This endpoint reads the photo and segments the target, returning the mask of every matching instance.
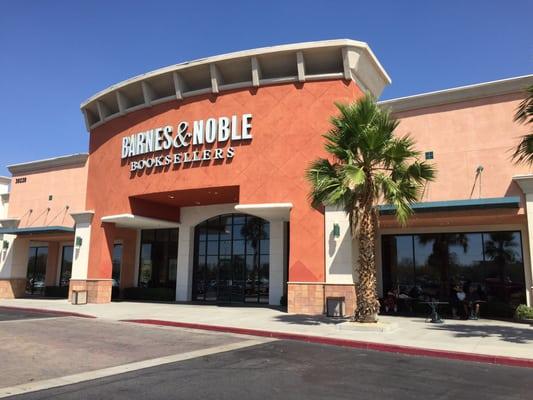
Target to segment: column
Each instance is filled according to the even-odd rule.
[[[532,252],[533,246],[533,174],[513,177],[513,181],[517,183],[524,193],[526,202],[525,207],[525,211],[527,218],[527,234],[523,239],[523,256],[525,279],[527,305],[532,306],[533,302],[533,256]]]
[[[72,269],[71,277],[69,287],[69,299],[72,299],[72,290],[88,290],[87,285],[89,258],[91,231],[91,225],[94,214],[92,211],[84,211],[86,212],[70,213],[75,222],[75,230],[74,247]]]
[[[22,297],[25,291],[27,270],[29,246],[29,239],[17,237],[16,235],[6,235],[3,236],[2,247],[0,251],[0,298],[13,298]]]
[[[280,305],[280,300],[284,293],[285,262],[286,258],[285,249],[284,220],[269,220],[270,224],[270,254],[269,277],[269,305]]]
[[[192,284],[193,262],[194,230],[193,226],[181,224],[179,229],[178,248],[176,283],[176,301],[192,301]]]
[[[526,204],[527,226],[527,233],[528,249],[524,248],[523,251],[526,292],[526,297],[527,305],[533,306],[533,256],[532,252],[533,246],[533,193],[526,193]]]

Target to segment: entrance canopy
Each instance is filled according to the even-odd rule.
[[[235,206],[235,210],[239,212],[245,213],[259,217],[268,220],[278,220],[289,221],[290,211],[293,207],[292,203],[267,203],[265,204],[240,204]]]
[[[21,236],[26,235],[26,236],[38,234],[63,234],[74,233],[74,228],[69,227],[57,226],[44,226],[42,227],[37,227],[15,228],[0,228],[0,234],[8,234]]]
[[[41,226],[19,227],[20,219],[16,218],[0,219],[0,235],[15,235],[18,237],[23,237],[45,241],[48,240],[71,240],[75,231],[73,227],[63,226]]]
[[[115,223],[117,227],[123,228],[144,229],[157,229],[174,228],[179,227],[179,223],[171,221],[160,219],[145,217],[137,215],[131,214],[119,214],[115,215],[105,216],[101,218],[102,222],[109,223]]]

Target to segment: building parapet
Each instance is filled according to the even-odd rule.
[[[378,98],[384,87],[392,81],[366,43],[347,39],[338,39],[267,47],[225,54],[173,65],[128,79],[99,92],[81,104],[81,110],[84,115],[87,129],[89,131],[113,119],[138,110],[173,100],[181,100],[199,95],[216,94],[226,91],[245,88],[256,88],[261,86],[285,83],[302,83],[309,81],[337,79],[352,80],[363,90],[371,93]]]
[[[533,74],[522,76],[499,80],[452,88],[409,96],[392,99],[379,102],[380,105],[395,113],[460,102],[514,93],[518,93],[524,91],[528,86],[533,85]]]
[[[13,175],[17,175],[23,173],[27,173],[34,172],[56,168],[79,165],[84,165],[88,157],[88,153],[75,153],[77,154],[68,155],[22,163],[14,164],[7,166],[9,172]]]

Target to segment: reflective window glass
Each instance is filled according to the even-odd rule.
[[[268,302],[269,244],[268,237],[269,223],[261,218],[239,214],[228,214],[216,217],[199,224],[195,230],[195,255],[193,276],[195,292],[194,298],[208,301],[231,302]],[[206,283],[202,286],[198,284],[202,277],[202,263],[205,258],[207,269]],[[208,239],[206,253],[201,249],[204,244],[203,238]],[[205,294],[199,295],[200,290],[204,290]]]

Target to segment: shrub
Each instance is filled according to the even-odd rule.
[[[533,319],[533,307],[529,307],[524,304],[520,304],[516,309],[515,314],[515,318],[520,320],[527,319]]]

